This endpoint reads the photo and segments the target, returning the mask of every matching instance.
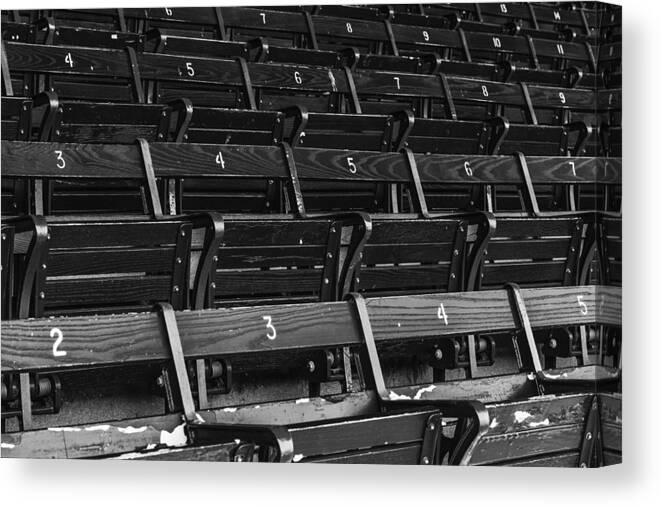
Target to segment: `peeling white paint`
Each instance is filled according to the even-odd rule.
[[[150,450],[155,449],[157,445],[153,443],[151,443],[146,446],[146,450]]]
[[[237,408],[233,407],[227,407],[223,409],[224,412],[233,413],[237,411]]]
[[[568,373],[567,372],[563,372],[559,374],[556,374],[546,373],[545,376],[552,379],[562,378],[566,378],[568,375]]]
[[[15,448],[15,444],[7,443],[4,442],[0,443],[0,448],[7,449],[11,449]]]
[[[82,431],[81,428],[69,427],[58,427],[54,428],[48,428],[48,431],[59,432],[78,432]]]
[[[105,425],[101,425],[85,427],[85,431],[109,431],[110,429],[110,425],[106,424]]]
[[[187,445],[187,439],[184,428],[185,428],[185,423],[178,426],[171,432],[165,431],[167,430],[162,430],[160,436],[160,443],[172,447],[179,447]]]
[[[419,389],[414,397],[414,400],[420,400],[423,394],[427,392],[431,392],[437,387],[433,384],[429,386],[428,387]]]
[[[310,401],[310,399],[308,398],[302,398],[298,399],[294,402],[297,404],[309,403]]]
[[[411,399],[410,396],[405,395],[401,395],[392,391],[390,391],[389,395],[389,399],[394,401],[397,400],[402,400],[404,399],[409,400]]]
[[[147,430],[147,426],[137,427],[129,426],[127,427],[118,427],[117,429],[120,433],[127,434],[141,433]]]
[[[169,449],[161,449],[149,453],[145,453],[135,452],[127,453],[114,457],[109,459],[119,460],[132,459],[137,459],[149,456],[164,454],[171,452]]]
[[[494,418],[491,422],[489,426],[491,429],[496,428],[499,424],[497,420],[498,419],[494,417]]]
[[[515,411],[514,415],[514,419],[516,423],[521,423],[533,416],[529,412],[525,411]]]
[[[531,381],[535,379],[535,374],[531,372],[527,376],[528,380],[532,380]]]
[[[297,462],[301,461],[304,457],[304,455],[302,454],[295,454],[292,460],[293,462]]]
[[[260,405],[257,405],[252,408],[257,409],[261,408]]]
[[[549,419],[547,418],[542,421],[536,422],[530,422],[529,425],[532,429],[533,428],[541,426],[548,426],[550,423]]]
[[[615,417],[615,422],[619,424],[622,424],[622,419],[618,416]]]

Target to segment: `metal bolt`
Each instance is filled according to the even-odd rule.
[[[182,230],[181,232],[181,236],[184,237],[186,236],[186,234],[185,230]]]
[[[456,249],[454,249],[453,254],[455,256],[459,255],[459,251]]]
[[[462,226],[460,226],[459,229],[460,232],[464,232],[464,227]]]
[[[575,252],[576,250],[576,248],[574,247],[572,247],[570,248],[571,252]]]
[[[44,269],[44,271],[47,267],[47,266],[45,263],[41,265],[42,269]]]
[[[456,277],[457,276],[453,273],[451,273],[450,276],[451,279],[455,279]]]
[[[440,360],[443,358],[443,353],[441,349],[436,349],[434,353],[434,355],[435,359]]]
[[[335,227],[331,227],[330,231],[331,233],[335,233],[336,231]]]
[[[20,134],[24,134],[25,133],[24,129],[21,129],[19,130]]]
[[[173,288],[173,290],[176,294],[177,293],[179,292],[179,288],[176,284]]]
[[[49,233],[51,232],[47,233],[47,240],[50,240],[51,238],[51,233]]]
[[[182,262],[182,259],[179,257],[176,258],[176,263],[179,264],[183,263]]]
[[[430,431],[434,431],[435,429],[435,425],[434,423],[430,423],[429,426]]]
[[[358,278],[356,278],[356,284],[359,284],[360,283],[360,279]]]
[[[564,271],[568,274],[572,273],[571,272],[571,269],[568,268]]]
[[[214,261],[212,262],[217,262],[218,260],[218,256],[216,255],[214,255],[212,259]]]
[[[586,440],[591,440],[592,438],[592,436],[591,432],[587,432],[585,436]]]
[[[587,464],[585,463],[581,463],[580,466],[580,468],[587,468]]]
[[[553,338],[551,338],[548,343],[549,348],[554,349],[557,347],[557,340]]]
[[[216,288],[216,286],[215,282],[211,282],[210,287],[214,289]]]
[[[90,68],[90,70],[94,71],[92,70],[94,70],[94,66],[91,65]]]
[[[167,115],[166,111],[162,111],[162,115],[163,117],[167,116]]]
[[[159,139],[162,139],[163,138],[163,134],[161,133],[159,133],[158,136]]]
[[[6,240],[6,234],[4,233],[2,233],[2,240]]]
[[[57,129],[55,130],[55,134],[59,136],[60,135],[60,131],[61,130]]]
[[[331,259],[333,258],[333,254],[329,252],[328,254],[327,252],[327,256],[330,260]]]
[[[39,298],[41,299],[45,299],[45,294],[43,291],[39,293]]]
[[[324,278],[324,284],[329,284],[329,280],[328,278]]]
[[[315,362],[310,360],[307,364],[307,368],[310,373],[314,372],[316,368]]]
[[[164,387],[164,381],[163,376],[158,376],[156,379],[156,383],[159,388],[160,388]]]
[[[423,464],[428,465],[429,463],[429,458],[425,456],[424,458],[423,456],[422,462],[423,460]]]
[[[242,462],[244,461],[243,456],[239,455],[238,454],[235,458],[235,461],[238,462]]]

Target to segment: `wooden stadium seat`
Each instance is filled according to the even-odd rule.
[[[513,293],[526,303],[512,304],[506,290],[364,299],[355,295],[353,302],[319,303],[294,307],[257,307],[182,313],[161,306],[161,311],[136,315],[132,320],[132,334],[138,329],[146,348],[139,352],[123,345],[128,328],[117,324],[128,317],[120,315],[99,316],[94,325],[100,331],[90,336],[89,326],[78,317],[7,322],[4,334],[9,353],[2,354],[2,372],[7,376],[28,376],[44,370],[93,369],[121,359],[125,365],[174,361],[176,376],[169,382],[184,402],[175,411],[186,415],[184,426],[176,414],[113,422],[91,433],[70,431],[66,439],[42,436],[39,422],[19,433],[2,435],[12,457],[30,453],[38,441],[43,455],[73,456],[100,455],[91,443],[105,441],[101,455],[149,459],[155,448],[175,459],[219,456],[212,449],[235,439],[260,446],[261,450],[250,449],[248,460],[313,461],[366,463],[379,462],[433,464],[473,464],[503,461],[522,464],[534,454],[535,459],[566,466],[573,454],[572,466],[597,466],[604,449],[591,445],[577,452],[589,439],[588,431],[601,441],[602,425],[582,404],[596,397],[591,391],[579,391],[576,395],[538,397],[528,401],[507,398],[513,393],[479,394],[485,387],[484,379],[461,381],[465,388],[448,398],[449,387],[441,383],[419,386],[386,387],[377,348],[397,343],[423,342],[433,354],[434,344],[468,332],[491,329],[516,331],[533,326],[598,323],[619,327],[620,296],[617,288],[578,287],[562,292],[557,289],[527,289]],[[323,397],[271,403],[260,410],[253,404],[231,410],[215,409],[198,399],[206,384],[191,382],[185,363],[196,357],[213,356],[217,357],[289,351],[288,361],[306,340],[304,332],[314,332],[316,348],[343,344],[367,350],[363,359],[372,379],[369,391],[351,394],[330,404]],[[553,374],[577,381],[577,372],[616,374],[618,369],[597,365],[571,370],[533,370],[552,384]],[[10,415],[30,421],[32,404],[25,387],[19,387],[16,401],[24,404]],[[49,354],[16,355],[12,346],[31,332],[34,352],[47,347]],[[51,355],[53,339],[48,333],[56,326],[63,339],[56,350],[66,350],[66,356]],[[508,434],[518,445],[504,455],[496,434]],[[617,449],[617,432],[612,430],[616,412],[608,420],[608,450]],[[227,340],[214,339],[207,330],[212,326],[229,335]],[[520,308],[525,304],[527,318],[520,322],[513,307]],[[575,302],[580,295],[589,311],[585,316]],[[120,431],[124,426],[147,428],[141,432]],[[258,326],[235,326],[233,322],[258,322]],[[100,332],[105,342],[111,341],[116,347],[100,346]],[[605,303],[601,312],[596,310],[603,295]],[[263,336],[275,332],[277,337],[271,341]],[[79,439],[85,433],[87,446],[82,446]],[[550,438],[559,431],[567,438]],[[548,316],[548,307],[553,307],[553,319]],[[450,422],[456,417],[467,424]],[[525,372],[519,377],[529,383]],[[271,320],[261,318],[266,311]],[[327,318],[313,319],[321,313]]]
[[[573,154],[582,155],[592,129],[578,118],[560,118],[552,120],[544,117],[538,117],[538,109],[547,107],[548,103],[536,93],[543,89],[557,97],[557,102],[562,105],[563,96],[566,104],[570,103],[575,104],[572,97],[588,97],[593,96],[591,92],[584,90],[566,90],[521,84],[499,83],[453,77],[447,77],[448,86],[459,117],[466,119],[482,118],[486,115],[500,114],[509,120],[509,128],[506,138],[500,145],[500,153],[508,154],[518,150],[530,155]]]
[[[155,302],[168,302],[179,310],[188,307],[190,244],[193,225],[200,226],[199,222],[177,219],[156,221],[144,220],[119,221],[115,220],[96,221],[71,219],[64,222],[52,222],[37,216],[34,235],[29,245],[25,269],[17,289],[18,306],[15,313],[19,318],[60,314],[82,314],[144,310],[152,307]],[[14,254],[21,254],[20,244],[16,246]]]
[[[129,102],[145,103],[144,96],[138,70],[135,50],[129,46],[124,50],[102,49],[66,46],[47,46],[43,45],[3,42],[4,48],[12,81],[22,79],[24,84],[16,89],[23,91],[22,96],[30,96],[42,91],[53,91],[62,99],[87,100],[113,102]]]

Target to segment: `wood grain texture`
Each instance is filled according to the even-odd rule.
[[[4,322],[2,333],[2,371],[33,371],[63,368],[86,368],[110,364],[167,360],[170,356],[163,327],[154,313],[135,314],[25,320]],[[188,358],[323,348],[363,343],[354,309],[346,302],[337,302],[176,312],[184,353]],[[377,341],[393,341],[512,330],[515,326],[506,291],[500,290],[479,292],[376,298],[367,301],[373,331]],[[621,323],[621,289],[614,287],[561,287],[523,290],[532,326],[537,327],[598,323],[617,325]],[[53,357],[53,340],[49,333],[53,327],[59,327],[64,337],[60,349],[68,351],[66,356]],[[270,316],[278,337],[273,340],[267,338],[264,315]],[[444,325],[436,313],[443,302],[449,325]],[[576,296],[582,296],[589,311],[583,316]]]

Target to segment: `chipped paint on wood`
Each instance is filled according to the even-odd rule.
[[[419,389],[415,395],[413,400],[419,400],[421,399],[423,394],[425,393],[429,393],[433,392],[436,387],[433,383],[427,387]]]
[[[410,396],[404,395],[399,394],[393,391],[390,391],[389,395],[389,399],[392,400],[410,400],[411,398]]]
[[[185,432],[185,423],[178,426],[171,432],[165,431],[167,430],[162,430],[160,434],[160,443],[166,445],[170,447],[179,447],[187,445],[187,438]]]

